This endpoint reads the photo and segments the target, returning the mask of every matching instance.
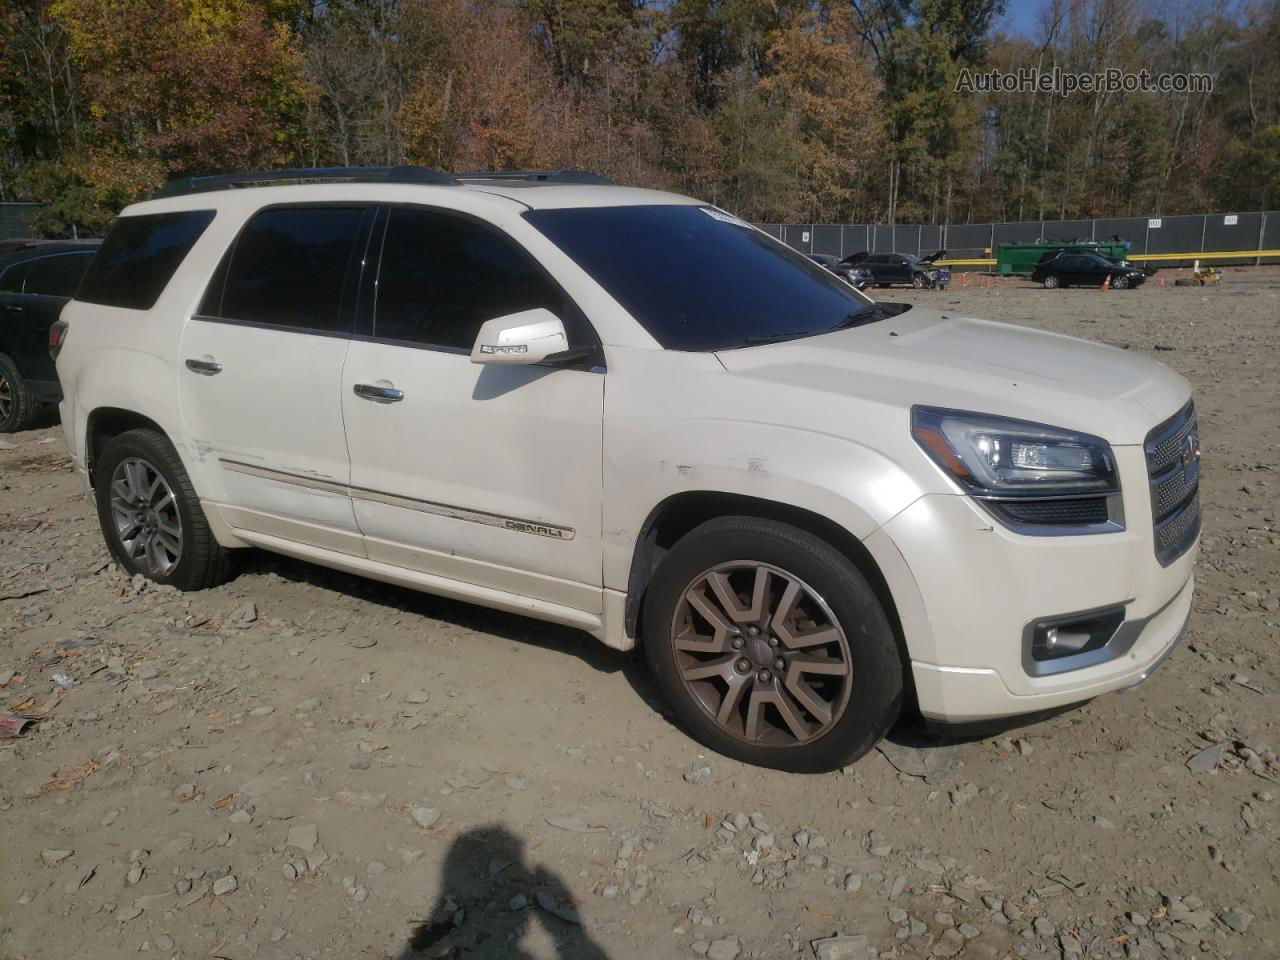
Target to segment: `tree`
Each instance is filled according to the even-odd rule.
[[[71,62],[79,73],[86,113],[76,145],[61,152],[47,175],[36,182],[59,191],[43,198],[59,200],[66,221],[99,230],[121,204],[145,194],[171,176],[272,165],[292,156],[293,117],[299,102],[297,58],[289,30],[269,22],[260,6],[238,0],[56,0],[48,14],[65,35]],[[67,192],[78,199],[74,208],[67,209]]]

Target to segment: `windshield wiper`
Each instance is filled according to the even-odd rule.
[[[792,332],[751,336],[744,338],[740,346],[754,346],[782,342],[816,335],[817,331],[798,331]]]
[[[900,304],[884,302],[871,305],[867,310],[861,312],[848,314],[845,318],[829,330],[833,331],[859,326],[879,320],[899,315],[903,310]]]
[[[763,345],[816,336],[862,325],[898,315],[904,311],[903,304],[885,302],[872,304],[864,311],[848,314],[840,321],[833,326],[822,330],[807,330],[745,337],[738,346],[748,346]]]

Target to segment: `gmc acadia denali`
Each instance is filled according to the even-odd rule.
[[[262,172],[179,181],[123,211],[54,330],[63,424],[74,461],[92,491],[109,548],[127,571],[190,590],[227,578],[230,551],[250,545],[377,579],[581,628],[620,651],[641,645],[656,682],[684,727],[709,747],[751,763],[798,771],[828,770],[865,754],[911,700],[929,721],[962,723],[1064,707],[1142,681],[1175,646],[1188,621],[1200,524],[1198,430],[1187,381],[1155,361],[1082,340],[930,310],[874,302],[815,263],[725,212],[687,197],[615,186],[594,175],[570,172],[450,174],[406,167]]]

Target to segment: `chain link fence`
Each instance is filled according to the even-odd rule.
[[[944,249],[947,255],[939,261],[960,269],[995,270],[997,246],[1006,243],[1022,243],[1119,240],[1129,244],[1130,258],[1154,266],[1188,266],[1198,259],[1213,265],[1280,263],[1280,211],[1231,214],[1201,214],[1164,217],[1109,218],[945,225],[893,224],[757,224],[760,228],[804,253],[823,254],[845,257],[859,252],[911,254],[924,257]]]
[[[25,239],[33,236],[33,232],[29,225],[29,217],[41,208],[41,204],[31,203],[2,202],[0,206],[0,241],[18,239]]]

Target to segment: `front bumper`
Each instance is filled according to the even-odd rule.
[[[1151,675],[1177,647],[1188,627],[1195,578],[1190,578],[1165,609],[1144,623],[1135,643],[1124,654],[1095,666],[1059,675],[1066,681],[1055,688],[1028,693],[1014,693],[1004,682],[994,669],[948,667],[912,661],[912,674],[922,713],[927,720],[956,724],[1037,713],[1086,701],[1102,694],[1135,686]]]
[[[1192,571],[1198,551],[1198,541],[1165,567],[1156,560],[1145,456],[1140,446],[1113,447],[1123,482],[1125,530],[1083,535],[1037,536],[1014,533],[997,522],[976,502],[962,495],[925,495],[864,541],[879,565],[894,598],[908,652],[920,710],[927,720],[962,724],[1055,709],[1138,683],[1173,649],[1186,626],[1194,587]],[[1064,669],[1041,670],[1027,664],[1028,625],[1047,619],[1122,606],[1125,620],[1105,649],[1090,651]]]

